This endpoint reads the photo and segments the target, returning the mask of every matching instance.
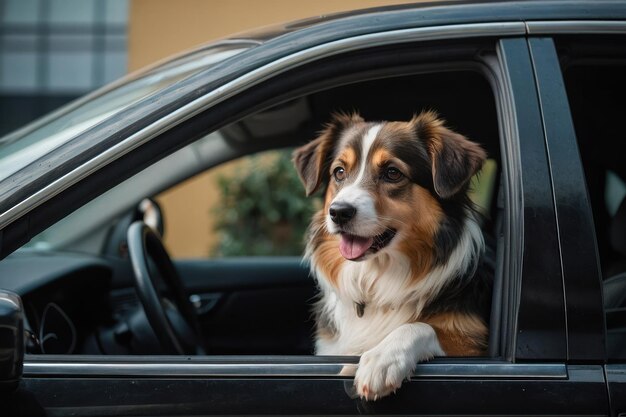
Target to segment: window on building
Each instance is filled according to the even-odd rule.
[[[128,0],[0,0],[0,135],[20,127],[30,121],[53,110],[61,105],[122,76],[126,73],[127,59],[127,38]]]

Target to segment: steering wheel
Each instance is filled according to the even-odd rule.
[[[136,291],[147,317],[149,323],[166,354],[204,354],[201,345],[201,337],[200,328],[194,308],[186,295],[180,278],[159,236],[142,221],[135,221],[128,229],[127,235],[128,247],[134,273]],[[157,276],[161,278],[171,299],[160,295]]]

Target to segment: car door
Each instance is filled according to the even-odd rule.
[[[626,86],[623,80],[625,31],[623,26],[607,22],[596,28],[590,28],[586,31],[561,30],[554,38],[544,37],[555,33],[547,25],[530,25],[530,34],[537,33],[529,40],[541,99],[559,223],[568,323],[568,363],[593,362],[604,365],[612,415],[619,416],[626,410],[624,400],[626,347],[625,330],[625,306],[622,301],[626,293],[623,264],[624,254],[620,251],[619,240],[626,232],[620,222],[620,208],[623,204],[624,158],[621,149],[624,134],[606,121],[624,113],[622,99]]]
[[[573,351],[568,343],[566,304],[574,301],[566,298],[556,212],[541,101],[524,22],[447,25],[370,33],[318,46],[327,52],[317,57],[312,47],[290,53],[279,63],[291,62],[293,67],[281,68],[281,78],[268,76],[274,68],[264,68],[252,88],[235,82],[219,92],[231,98],[226,104],[204,110],[203,130],[234,119],[279,96],[292,98],[297,86],[330,76],[323,70],[340,69],[348,60],[361,63],[388,62],[374,45],[414,42],[417,48],[436,56],[442,49],[441,39],[462,39],[491,82],[497,104],[502,161],[502,190],[498,208],[501,214],[497,238],[500,252],[497,259],[489,357],[477,358],[438,358],[427,364],[419,364],[410,380],[394,395],[374,403],[355,398],[352,385],[358,357],[275,356],[137,357],[27,356],[20,388],[4,398],[24,415],[153,415],[257,414],[352,414],[356,413],[454,415],[608,415],[608,400],[602,364],[568,360]],[[130,175],[133,157],[141,162],[137,168],[180,145],[175,143],[182,133],[197,137],[199,120],[194,116],[124,155],[121,162],[108,164],[125,172],[117,177]],[[112,173],[105,168],[83,180],[82,187],[108,181],[102,178]],[[374,16],[349,21],[357,27],[381,21]],[[342,52],[341,46],[352,51],[363,49],[358,61]],[[412,21],[416,15],[396,13],[395,17]],[[289,38],[277,41],[277,49],[290,45]],[[326,29],[333,33],[342,28],[338,23]],[[475,55],[474,45],[485,55]]]

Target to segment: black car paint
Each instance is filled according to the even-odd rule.
[[[507,65],[519,143],[506,151],[504,158],[513,161],[518,157],[521,166],[510,166],[511,189],[518,187],[523,198],[518,214],[523,221],[511,219],[511,228],[527,237],[522,248],[511,248],[510,262],[522,262],[520,311],[517,323],[505,323],[517,327],[515,351],[503,352],[503,357],[518,362],[550,362],[564,364],[565,374],[560,378],[546,377],[510,378],[458,376],[423,377],[417,376],[394,396],[377,403],[366,403],[349,397],[351,379],[305,378],[228,378],[196,377],[192,378],[144,377],[110,378],[98,376],[25,375],[19,391],[4,397],[18,407],[26,397],[59,415],[83,414],[100,415],[208,414],[280,413],[301,414],[317,413],[462,414],[545,414],[596,415],[623,412],[626,382],[624,365],[604,365],[604,327],[596,252],[592,246],[595,240],[588,202],[580,185],[583,177],[568,109],[559,106],[567,102],[550,38],[529,39],[520,38],[500,40],[500,51]],[[626,13],[624,4],[599,2],[592,8],[582,2],[537,4],[530,2],[495,6],[463,5],[441,14],[438,9],[391,11],[383,16],[362,15],[306,29],[300,41],[298,32],[284,36],[304,47],[310,42],[330,27],[347,34],[373,29],[364,23],[377,24],[377,30],[397,28],[416,23],[403,19],[421,17],[424,24],[537,19],[623,19]],[[5,255],[45,226],[45,222],[26,219],[19,224],[14,223],[4,230],[2,251]],[[204,90],[215,84],[203,83],[207,73],[189,81],[184,88]],[[55,175],[62,173],[86,158],[78,148],[62,150],[78,156]],[[59,207],[51,211],[34,211],[35,219],[43,214],[58,218],[66,209]],[[151,152],[153,160],[172,146],[164,141]],[[150,120],[161,112],[149,103],[141,103],[137,107],[146,106],[146,114],[153,110]],[[190,99],[185,95],[171,102],[175,108]],[[192,122],[171,130],[186,129],[197,135]],[[87,133],[75,141],[77,146],[94,137]],[[272,59],[285,53],[278,41],[276,55],[267,55]],[[17,201],[22,191],[11,190],[10,194]],[[72,200],[75,205],[89,197],[78,196]],[[139,117],[136,127],[149,121]],[[252,57],[262,46],[248,52]],[[0,190],[7,192],[6,184],[0,184]],[[106,188],[111,182],[100,179]],[[272,50],[272,42],[262,47]],[[123,136],[114,136],[110,140],[114,142]],[[31,178],[39,178],[35,169]],[[514,257],[523,252],[523,260]]]
[[[588,367],[569,367],[567,378],[534,379],[530,378],[508,378],[505,382],[497,378],[481,376],[445,377],[415,377],[394,395],[376,402],[368,402],[352,397],[352,380],[320,378],[174,378],[170,377],[106,379],[95,377],[27,379],[22,384],[23,391],[37,393],[37,401],[43,408],[54,411],[56,415],[127,415],[140,416],[163,415],[244,415],[249,414],[286,415],[352,415],[361,414],[406,415],[595,415],[608,414],[608,404],[601,365]]]
[[[568,104],[562,73],[553,40],[549,38],[531,38],[529,43],[537,84],[549,158],[550,174],[553,187],[556,214],[559,226],[560,251],[567,316],[567,334],[568,360],[573,361],[600,362],[606,357],[604,315],[600,269],[597,258],[597,251],[592,211],[586,187],[581,186],[586,181],[576,140],[576,136]]]

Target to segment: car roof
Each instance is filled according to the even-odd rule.
[[[460,0],[458,1],[433,1],[382,6],[325,14],[244,32],[230,36],[229,39],[239,39],[252,40],[264,43],[297,31],[310,30],[320,35],[325,32],[332,32],[334,26],[339,25],[343,28],[364,32],[370,31],[375,28],[382,29],[386,26],[395,30],[405,27],[428,26],[443,24],[477,23],[503,21],[568,20],[624,20],[626,16],[626,6],[624,0],[516,0],[504,1],[482,0]]]

